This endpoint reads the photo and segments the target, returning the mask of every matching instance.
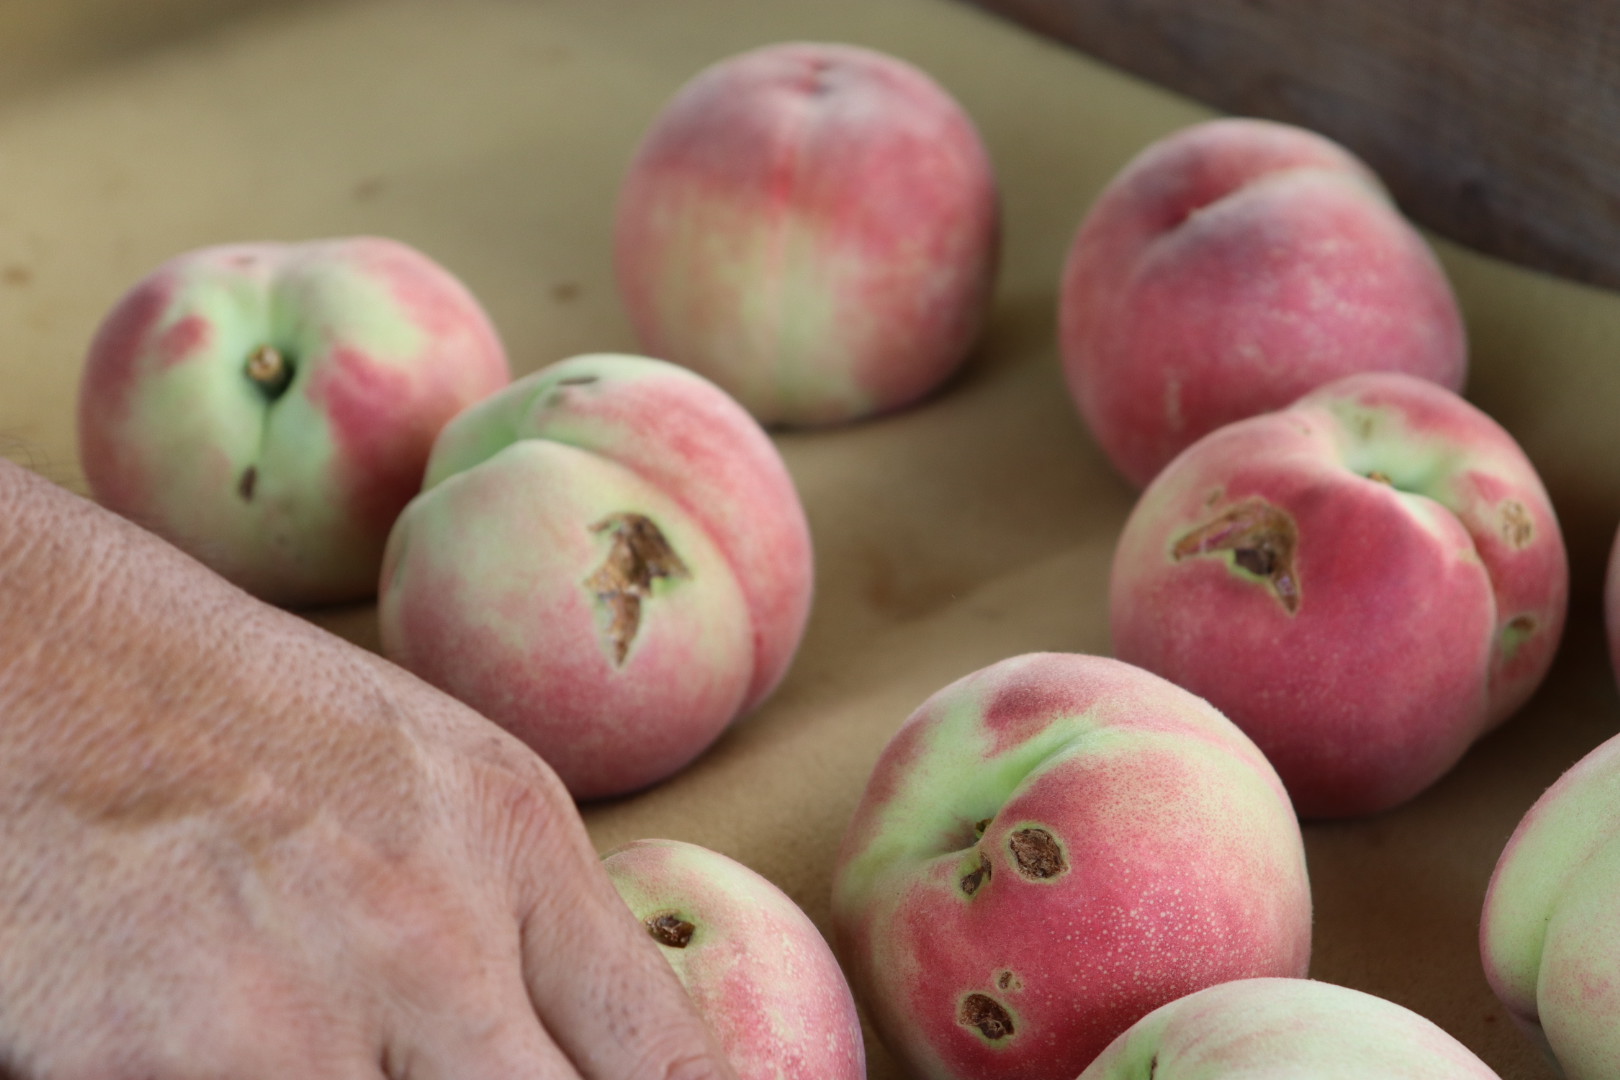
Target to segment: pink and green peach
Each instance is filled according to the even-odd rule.
[[[1147,487],[1118,540],[1109,589],[1114,653],[1205,697],[1253,737],[1277,768],[1302,816],[1344,816],[1376,812],[1409,800],[1452,767],[1475,739],[1519,708],[1546,674],[1561,634],[1569,588],[1564,547],[1552,506],[1534,468],[1506,430],[1455,394],[1411,375],[1371,374],[1340,380],[1280,411],[1226,426],[1188,449]]]
[[[1620,1065],[1620,1031],[1614,1020],[1620,1012],[1620,911],[1614,900],[1620,893],[1620,737],[1606,741],[1569,769],[1527,812],[1501,854],[1488,889],[1481,920],[1480,941],[1485,973],[1493,990],[1522,1029],[1555,1058],[1568,1080],[1596,1080],[1615,1076]]]
[[[861,1026],[843,973],[815,925],[781,889],[741,863],[692,843],[644,839],[605,854],[604,867],[624,901],[660,947],[702,1015],[716,1034],[740,1080],[862,1080],[866,1073]]]
[[[81,382],[77,419],[81,461],[97,500],[158,533],[263,599],[289,605],[358,599],[374,594],[383,547],[396,516],[419,489],[432,441],[453,414],[508,383],[506,356],[495,331],[474,297],[444,269],[405,245],[376,237],[297,244],[244,244],[203,249],[175,257],[139,282],[105,318],[91,346]]]
[[[998,214],[993,168],[974,127],[959,105],[927,75],[893,56],[846,45],[788,44],[765,47],[721,61],[692,79],[663,110],[642,143],[621,190],[615,236],[615,265],[625,304],[646,352],[690,367],[719,383],[764,423],[821,424],[843,421],[902,406],[925,395],[961,364],[978,335],[989,300],[997,258]]]
[[[1214,708],[1162,679],[1109,658],[1037,653],[1003,661],[944,688],[915,711],[883,751],[844,840],[834,878],[833,937],[850,979],[886,1044],[914,1075],[939,1080],[1016,1076],[1030,1080],[1070,1080],[1128,1026],[1163,1003],[1218,982],[1254,976],[1304,976],[1309,957],[1311,909],[1301,833],[1280,780],[1254,744]]]
[[[772,442],[742,408],[706,379],[668,363],[630,356],[590,355],[553,364],[460,414],[441,434],[429,463],[422,493],[400,517],[386,552],[378,608],[385,654],[510,729],[543,756],[580,799],[624,793],[665,778],[690,762],[737,717],[760,704],[783,678],[808,616],[813,570],[808,526],[791,478]]]
[[[1344,148],[1307,130],[1267,121],[1225,118],[1185,128],[1148,147],[1115,178],[1093,205],[1073,241],[1060,288],[1060,339],[1070,388],[1093,435],[1118,471],[1140,488],[1183,449],[1222,425],[1285,406],[1309,390],[1342,377],[1368,371],[1404,371],[1460,392],[1466,375],[1466,332],[1451,288],[1429,247],[1393,206],[1375,175]]]

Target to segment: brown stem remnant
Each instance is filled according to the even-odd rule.
[[[681,918],[673,913],[662,913],[646,918],[645,923],[651,936],[662,945],[673,948],[685,948],[690,942],[696,928],[694,924]]]
[[[611,544],[606,560],[583,583],[612,613],[607,635],[612,645],[616,663],[623,664],[640,626],[643,603],[651,594],[654,582],[660,578],[686,578],[690,573],[655,523],[644,515],[627,512],[610,515],[589,527],[594,534],[610,534]]]
[[[987,995],[980,993],[973,993],[964,998],[960,1005],[957,1019],[960,1024],[977,1028],[986,1039],[996,1041],[1014,1034],[1014,1024],[1010,1014],[1002,1005]]]
[[[238,487],[238,493],[244,501],[252,501],[255,492],[258,476],[256,466],[248,466],[241,475]]]
[[[1043,880],[1057,876],[1068,869],[1060,844],[1049,831],[1038,827],[1025,827],[1011,834],[1009,841],[1016,867],[1021,875],[1029,879]]]
[[[1298,611],[1302,599],[1295,564],[1298,535],[1294,521],[1288,514],[1256,496],[1246,500],[1182,536],[1172,547],[1172,558],[1177,561],[1188,557],[1212,555],[1230,551],[1235,565],[1265,580],[1290,616]]]
[[[244,369],[246,376],[273,400],[281,395],[287,388],[293,376],[293,366],[282,353],[273,346],[267,344],[258,346],[249,354]]]

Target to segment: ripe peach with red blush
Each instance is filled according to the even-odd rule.
[[[696,76],[667,104],[643,140],[620,193],[615,236],[615,266],[624,302],[646,352],[690,367],[719,383],[764,423],[825,424],[892,409],[923,397],[961,364],[977,337],[988,305],[997,258],[998,208],[992,166],[973,124],[953,98],[927,75],[895,57],[855,46],[796,43],[768,46],[723,60]]]
[[[1561,635],[1569,587],[1565,551],[1552,506],[1534,468],[1510,435],[1482,412],[1446,389],[1410,376],[1372,373],[1331,383],[1281,411],[1226,426],[1187,449],[1147,487],[1117,543],[1109,589],[1114,653],[1204,696],[1250,735],[1275,765],[1302,816],[1344,816],[1379,812],[1413,797],[1450,769],[1475,739],[1518,709],[1545,676]]]
[[[240,244],[202,249],[174,257],[136,284],[107,316],[90,347],[77,403],[80,459],[98,501],[158,533],[261,598],[288,605],[358,599],[374,594],[384,544],[396,516],[418,491],[432,442],[451,415],[509,382],[503,345],[476,299],[442,267],[405,245],[376,237],[297,244]]]
[[[1072,1080],[1120,1031],[1163,1003],[1215,983],[1252,976],[1304,976],[1309,956],[1311,907],[1300,829],[1279,778],[1253,743],[1211,706],[1159,677],[1109,658],[1038,653],[1003,661],[940,690],[911,716],[882,753],[845,837],[834,878],[833,937],[854,986],[885,1043],[913,1075],[948,1080]]]
[[[1305,129],[1261,120],[1223,119],[1187,127],[1148,147],[1113,180],[1093,205],[1072,242],[1060,289],[1060,340],[1070,389],[1093,435],[1118,471],[1138,487],[1144,485],[1182,449],[1224,424],[1283,407],[1313,388],[1367,370],[1405,372],[1460,392],[1466,375],[1466,334],[1451,288],[1429,247],[1393,206],[1374,173],[1342,147]]]
[[[380,588],[379,619],[384,654],[511,730],[545,758],[579,799],[621,794],[663,779],[690,762],[741,714],[759,705],[785,675],[807,618],[812,586],[812,557],[807,523],[791,478],[770,439],[739,405],[706,379],[675,365],[639,357],[590,354],[550,365],[458,415],[434,445],[421,495],[406,508],[389,540]]]
[[[604,868],[623,899],[661,949],[720,1042],[740,1080],[863,1080],[865,1075],[862,1031],[851,994],[834,956],[813,923],[781,889],[741,863],[698,845],[668,840],[642,840],[618,848],[604,855]]]

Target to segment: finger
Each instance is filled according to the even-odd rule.
[[[537,882],[533,903],[523,915],[521,931],[524,976],[534,1009],[582,1074],[591,1080],[735,1080],[713,1033],[704,1023],[654,940],[630,913],[592,854],[576,861],[575,871],[566,882],[555,876]]]
[[[454,1010],[421,1016],[411,1029],[394,1037],[384,1054],[384,1072],[389,1080],[580,1080],[581,1075],[540,1023],[522,983],[515,973],[515,957],[506,991],[492,996],[468,994]]]

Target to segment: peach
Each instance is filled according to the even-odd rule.
[[[511,730],[547,760],[580,799],[623,793],[663,779],[688,763],[736,717],[760,704],[784,676],[803,631],[813,586],[809,529],[791,478],[771,441],[741,407],[710,382],[675,365],[639,357],[591,354],[552,364],[467,410],[446,426],[433,448],[422,493],[401,514],[385,554],[378,612],[384,654]]]
[[[719,383],[764,423],[826,424],[896,408],[924,396],[961,364],[980,331],[992,288],[997,253],[998,209],[991,164],[974,126],[958,104],[927,75],[897,58],[854,46],[795,43],[765,47],[721,61],[699,74],[670,101],[647,133],[624,182],[616,214],[615,265],[625,305],[646,352],[690,367]]]
[[[1526,813],[1503,850],[1488,888],[1481,919],[1480,940],[1485,973],[1493,990],[1523,1030],[1554,1057],[1568,1080],[1605,1080],[1620,1074],[1620,1029],[1614,1021],[1620,1010],[1620,909],[1614,901],[1620,893],[1620,738],[1612,738],[1586,755],[1553,784]]]
[[[1568,588],[1566,557],[1554,510],[1531,464],[1506,430],[1452,392],[1409,375],[1368,374],[1334,382],[1280,411],[1226,426],[1190,447],[1150,484],[1129,517],[1117,545],[1110,583],[1110,621],[1115,653],[1208,699],[1248,733],[1273,762],[1303,816],[1344,816],[1377,812],[1413,797],[1452,767],[1476,738],[1516,710],[1545,676],[1563,629]]]
[[[1205,989],[1162,1006],[1132,1026],[1081,1074],[1079,1080],[1276,1080],[1283,1077],[1383,1080],[1401,1077],[1426,1080],[1497,1080],[1497,1075],[1466,1047],[1435,1024],[1407,1008],[1354,989],[1311,980],[1262,978],[1234,981]]]
[[[1375,175],[1344,148],[1312,132],[1267,120],[1223,119],[1191,126],[1148,147],[1109,184],[1086,216],[1072,243],[1059,291],[1060,340],[1069,387],[1090,430],[1116,469],[1140,488],[1183,449],[1221,425],[1286,406],[1305,392],[1344,376],[1369,371],[1405,372],[1460,392],[1466,375],[1466,333],[1450,286],[1428,246],[1392,205]]]
[[[668,840],[640,840],[605,854],[604,867],[623,899],[659,946],[718,1038],[740,1080],[863,1080],[866,1071],[860,1022],[843,973],[815,925],[782,890],[743,864],[698,845]]]
[[[1256,976],[1303,977],[1308,963],[1311,909],[1301,832],[1278,776],[1251,741],[1207,703],[1153,675],[1110,658],[1036,653],[996,663],[937,692],[908,719],[882,753],[846,834],[835,871],[832,926],[837,950],[884,1043],[920,1078],[1070,1080],[1129,1025],[1163,1003],[1221,981]]]
[[[432,441],[454,413],[508,383],[504,348],[476,299],[444,269],[406,245],[377,237],[295,244],[242,244],[207,248],[176,256],[136,284],[105,318],[89,349],[78,400],[78,446],[92,493],[104,505],[161,535],[267,601],[291,605],[360,599],[374,594],[385,540],[399,512],[418,491]]]

